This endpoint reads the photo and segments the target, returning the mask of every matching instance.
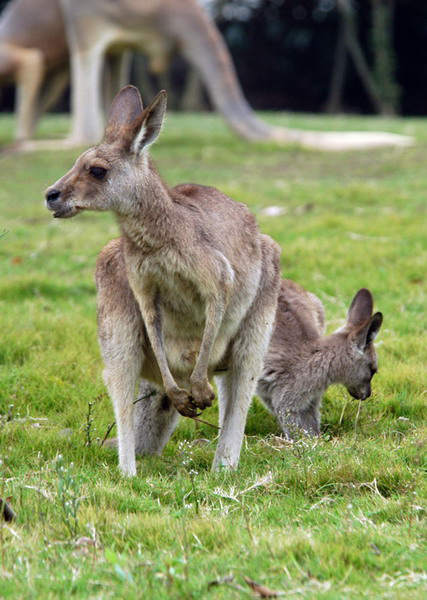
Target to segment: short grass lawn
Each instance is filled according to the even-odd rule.
[[[71,167],[78,150],[0,155],[0,307],[0,497],[8,498],[18,517],[13,523],[0,522],[0,598],[223,599],[262,597],[244,578],[248,578],[290,598],[425,598],[427,593],[426,504],[426,436],[427,121],[280,115],[266,115],[272,123],[301,128],[383,130],[414,135],[417,144],[410,148],[330,154],[268,144],[249,144],[234,137],[217,116],[171,115],[152,154],[163,177],[171,184],[191,181],[214,186],[251,207],[262,230],[282,245],[281,272],[316,293],[325,304],[329,332],[341,325],[354,292],[369,286],[385,319],[378,341],[379,371],[373,382],[374,395],[360,406],[342,388],[330,388],[324,400],[321,438],[288,444],[280,438],[277,424],[256,399],[251,407],[238,472],[211,473],[210,468],[216,445],[216,429],[183,419],[162,456],[138,459],[138,476],[127,481],[118,474],[116,450],[98,446],[114,416],[101,379],[102,365],[96,337],[94,266],[97,254],[106,242],[119,234],[111,214],[86,213],[71,221],[54,221],[43,205],[43,190]],[[45,118],[39,136],[63,135],[69,126],[66,116]],[[13,118],[0,116],[0,144],[12,139]],[[218,408],[207,409],[203,418],[215,424]],[[269,216],[264,209],[273,206],[282,207],[281,215]]]

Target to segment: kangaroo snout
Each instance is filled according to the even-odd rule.
[[[356,389],[349,389],[348,387],[348,391],[353,398],[358,400],[362,400],[363,401],[367,399],[371,396],[371,387],[372,386],[368,385],[362,388]]]
[[[371,395],[371,387],[370,385],[362,391],[360,395],[360,400],[364,401],[364,400],[368,399]]]
[[[60,189],[54,185],[48,188],[45,193],[46,206],[49,211],[53,212],[53,218],[69,218],[74,216],[83,210],[83,208],[75,206],[67,189]]]
[[[60,196],[61,193],[59,189],[53,188],[48,188],[45,195],[47,206],[49,207],[50,204],[58,200]]]

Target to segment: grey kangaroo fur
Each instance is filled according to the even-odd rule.
[[[371,381],[377,370],[377,357],[373,342],[382,324],[382,314],[378,312],[373,315],[373,297],[368,289],[360,289],[353,298],[344,327],[324,338],[325,321],[323,304],[316,296],[290,280],[283,280],[280,287],[275,326],[261,376],[258,382],[257,393],[267,407],[277,418],[284,434],[291,438],[296,426],[311,435],[320,435],[320,409],[323,395],[330,384],[342,384],[355,399],[366,400],[371,394]]]
[[[279,282],[279,246],[267,236],[260,234],[254,218],[245,207],[213,188],[190,184],[168,188],[158,175],[146,151],[159,136],[166,108],[166,93],[162,91],[144,111],[138,89],[128,85],[114,98],[103,142],[83,153],[70,171],[46,191],[46,204],[56,218],[69,218],[85,210],[114,211],[123,236],[108,243],[99,255],[96,270],[99,342],[105,366],[104,379],[113,403],[118,430],[119,464],[124,475],[136,475],[134,409],[133,405],[136,383],[141,377],[155,384],[165,394],[147,401],[147,439],[140,443],[141,448],[151,448],[169,436],[179,414],[194,417],[198,410],[211,405],[214,393],[209,381],[218,371],[221,432],[213,466],[235,468],[238,463],[247,413],[263,364],[275,317]]]

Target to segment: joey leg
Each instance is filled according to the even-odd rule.
[[[179,414],[165,394],[157,390],[153,385],[146,381],[142,381],[138,394],[139,398],[154,392],[154,395],[143,399],[136,403],[134,409],[135,443],[135,450],[137,455],[152,454],[160,454],[173,433],[179,421]]]
[[[280,426],[285,437],[290,440],[296,439],[305,433],[311,436],[316,436],[320,434],[320,421],[318,413],[315,410],[313,406],[303,411],[278,410],[276,413]]]
[[[311,436],[320,436],[320,415],[319,410],[316,406],[312,406],[305,411],[301,412],[299,416],[300,424],[301,428]]]

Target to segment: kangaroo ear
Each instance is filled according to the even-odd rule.
[[[351,334],[354,338],[358,347],[363,351],[364,351],[367,346],[374,341],[378,333],[382,323],[383,318],[382,313],[378,312],[377,311],[367,323],[357,330]]]
[[[347,317],[347,325],[352,329],[358,329],[367,323],[371,319],[373,308],[373,297],[370,291],[366,288],[362,288],[357,292],[352,301]]]
[[[161,90],[151,104],[144,110],[142,123],[140,128],[132,143],[132,151],[137,154],[138,154],[145,148],[154,143],[160,134],[166,110],[167,100],[167,94],[165,90]]]
[[[373,316],[370,322],[367,334],[366,341],[366,345],[374,341],[377,336],[383,321],[383,316],[381,312],[376,312]]]
[[[136,134],[140,129],[143,117],[143,106],[140,94],[137,88],[133,86],[126,86],[116,95],[111,106],[109,118],[104,138],[107,143],[111,143],[119,141],[125,146],[129,146]]]

